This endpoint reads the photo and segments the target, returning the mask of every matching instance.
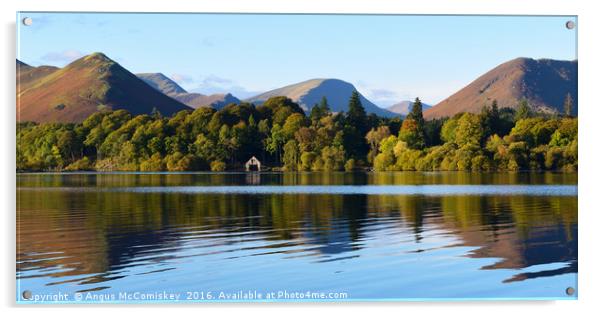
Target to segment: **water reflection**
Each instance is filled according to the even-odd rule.
[[[217,193],[187,194],[178,191],[132,192],[128,190],[93,190],[99,187],[119,188],[140,186],[249,185],[388,184],[432,184],[437,181],[447,184],[510,184],[573,185],[577,177],[557,174],[517,175],[496,175],[432,174],[411,173],[395,174],[305,174],[270,174],[251,179],[245,174],[134,174],[18,175],[17,274],[21,285],[33,290],[62,289],[85,291],[131,290],[137,287],[184,289],[193,282],[216,289],[276,288],[321,288],[347,290],[357,298],[452,297],[473,297],[558,296],[567,285],[565,276],[573,276],[577,271],[577,197],[572,195],[405,195],[351,194],[221,194]],[[43,190],[48,187],[84,187],[92,190]],[[538,286],[537,280],[544,281],[550,293]],[[414,285],[415,292],[408,293],[403,289]],[[467,282],[476,282],[470,292]]]

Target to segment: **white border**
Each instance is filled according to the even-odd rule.
[[[601,142],[602,98],[600,94],[600,61],[602,54],[600,47],[601,13],[595,1],[566,1],[549,0],[545,1],[471,0],[423,0],[419,1],[385,0],[227,0],[216,1],[184,0],[155,1],[147,0],[93,0],[79,1],[59,0],[45,1],[23,0],[5,0],[0,2],[0,14],[2,21],[2,73],[0,85],[4,102],[0,106],[1,128],[4,144],[4,154],[0,155],[2,162],[1,200],[4,201],[2,228],[3,245],[2,280],[0,287],[0,299],[5,313],[24,315],[79,315],[83,313],[97,315],[119,312],[133,312],[148,315],[160,315],[175,307],[177,313],[213,314],[304,315],[309,313],[370,314],[470,315],[508,315],[512,314],[569,315],[592,314],[599,306],[601,257],[599,244],[602,219],[602,211],[597,206],[602,187],[597,180],[602,179],[598,161],[602,159]],[[506,302],[449,302],[325,303],[298,304],[300,303],[170,305],[148,306],[85,306],[85,312],[75,306],[17,307],[14,302],[15,294],[15,162],[14,158],[15,138],[15,11],[92,11],[199,12],[294,13],[394,13],[417,14],[526,14],[549,15],[578,15],[579,47],[579,115],[580,119],[579,226],[579,301],[535,302],[516,301]]]

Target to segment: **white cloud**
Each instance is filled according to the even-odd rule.
[[[193,78],[190,76],[183,74],[182,74],[175,73],[171,75],[171,79],[178,83],[179,84],[186,84],[191,83],[193,82]]]
[[[243,99],[251,97],[261,93],[257,91],[251,91],[239,85],[234,81],[230,79],[224,78],[211,74],[201,79],[199,85],[191,91],[198,92],[204,94],[226,93],[230,93],[239,98]]]
[[[81,52],[77,50],[63,50],[65,51],[57,52],[50,52],[41,57],[42,60],[48,62],[56,62],[66,64],[84,56],[85,55]]]

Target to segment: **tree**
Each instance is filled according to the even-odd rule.
[[[174,171],[207,169],[224,170],[228,166],[239,168],[250,156],[262,154],[264,164],[291,170],[350,170],[371,163],[376,170],[505,170],[542,169],[574,171],[578,168],[578,121],[576,117],[565,116],[561,118],[531,112],[526,101],[522,100],[518,111],[508,108],[498,109],[496,100],[484,107],[480,114],[458,113],[451,118],[423,121],[420,99],[414,101],[413,109],[402,124],[398,117],[392,119],[367,116],[360,101],[360,93],[354,92],[350,100],[348,113],[329,113],[327,102],[323,98],[311,122],[296,103],[285,97],[270,98],[268,103],[257,107],[250,104],[229,105],[219,110],[201,108],[194,111],[181,111],[169,118],[145,114],[134,116],[123,110],[95,113],[80,123],[17,123],[16,170],[54,171],[67,170],[115,170]],[[571,104],[570,94],[566,103]]]
[[[515,121],[522,119],[528,118],[532,116],[532,112],[527,100],[526,99],[522,99],[519,103],[515,116]]]
[[[282,147],[286,140],[285,134],[284,134],[283,130],[279,124],[274,124],[271,130],[271,135],[267,141],[267,145],[266,147],[267,151],[273,155],[276,155],[277,161],[280,164],[282,153],[281,155]]]
[[[484,106],[481,111],[480,115],[484,131],[484,136],[487,137],[494,134],[498,134],[502,133],[501,126],[501,121],[499,109],[497,104],[497,100],[493,100],[491,106]]]
[[[314,125],[318,123],[320,119],[330,114],[330,108],[328,104],[327,100],[325,96],[323,96],[319,104],[315,104],[312,108],[310,114],[310,119]]]
[[[372,163],[377,154],[378,154],[380,142],[391,135],[388,126],[380,126],[377,128],[373,128],[367,133],[365,138],[370,146],[370,150],[368,154],[368,163]]]
[[[321,157],[324,163],[324,171],[335,171],[342,170],[344,165],[345,159],[345,152],[342,148],[334,146],[329,146],[322,149]]]
[[[442,144],[441,133],[442,127],[447,119],[445,118],[441,118],[437,119],[433,119],[425,122],[425,128],[424,126],[425,134],[425,142],[427,147],[437,146]]]
[[[300,165],[299,169],[305,171],[311,170],[313,164],[317,157],[317,154],[313,152],[304,152],[301,154],[300,161]]]
[[[422,111],[422,104],[419,98],[417,97],[414,102],[411,110],[402,124],[400,135],[408,136],[409,139],[411,139],[410,143],[407,142],[410,147],[414,149],[422,149],[426,145],[425,136],[425,122]],[[404,132],[404,122],[410,120],[407,124],[405,124],[406,129]],[[411,130],[407,129],[411,128]]]
[[[306,125],[306,119],[304,115],[298,113],[294,113],[286,119],[285,123],[282,128],[282,131],[286,139],[292,139],[297,131],[302,127]]]
[[[295,140],[289,140],[284,147],[284,151],[283,160],[284,166],[287,171],[293,171],[297,170],[298,164],[299,166],[300,155],[297,143]]]
[[[344,166],[344,170],[349,172],[355,170],[357,166],[356,167],[356,163],[354,159],[350,159],[346,161]]]
[[[352,157],[360,159],[364,157],[368,150],[367,144],[365,141],[364,136],[368,131],[367,118],[365,110],[361,102],[359,93],[357,91],[353,91],[349,101],[348,110],[345,120],[345,124],[343,132],[343,142],[345,151]]]
[[[478,115],[470,113],[464,113],[459,119],[455,134],[455,143],[459,146],[469,145],[477,147],[480,147],[482,142],[484,139],[484,132],[482,124],[481,126],[481,121]]]
[[[422,105],[421,100],[417,97],[414,102],[411,110],[408,114],[406,118],[414,120],[422,130],[424,127],[424,119],[422,109]]]
[[[354,90],[351,96],[349,101],[348,110],[346,118],[346,124],[355,127],[363,136],[367,131],[367,118],[365,110],[361,102],[359,93]]]
[[[210,170],[213,171],[225,171],[226,169],[226,165],[224,162],[220,161],[212,161],[210,165]]]
[[[414,149],[421,149],[425,147],[424,134],[422,130],[420,130],[419,123],[415,120],[410,118],[406,118],[403,122],[399,134],[399,140],[405,142],[409,148]]]
[[[145,160],[140,163],[140,171],[160,171],[165,170],[165,164],[163,160],[163,159],[159,153],[155,153],[157,154],[153,154],[150,158]]]
[[[316,141],[317,133],[313,127],[302,127],[295,132],[295,139],[298,143],[301,151],[304,152],[313,151],[317,147],[315,143]]]
[[[567,94],[564,101],[564,112],[565,116],[569,117],[572,115],[573,109],[573,101],[572,97],[570,93],[567,93]]]

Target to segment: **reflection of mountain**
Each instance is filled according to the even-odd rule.
[[[361,247],[358,243],[362,237],[360,231],[365,224],[365,220],[367,216],[367,196],[363,195],[345,195],[338,198],[332,196],[334,202],[335,199],[342,204],[342,208],[348,212],[342,212],[324,226],[320,225],[316,225],[304,231],[303,236],[307,243],[318,246],[317,250],[321,253],[326,255],[343,253],[355,250]],[[324,198],[318,203],[312,203],[308,210],[312,210],[308,215],[314,214],[326,211],[324,201],[330,199]],[[325,205],[333,206],[332,202]],[[331,212],[336,210],[331,208]],[[306,220],[311,221],[311,217]]]
[[[52,277],[86,275],[79,282],[104,284],[98,283],[129,274],[126,270],[156,269],[177,267],[178,258],[189,256],[217,256],[244,261],[244,257],[264,256],[269,261],[310,255],[315,263],[354,258],[370,254],[370,247],[387,244],[394,253],[383,254],[382,260],[395,260],[407,255],[428,261],[432,250],[468,247],[474,250],[464,254],[472,258],[495,258],[495,262],[488,261],[481,269],[501,269],[515,271],[505,282],[577,272],[577,197],[499,196],[391,196],[365,195],[219,194],[139,193],[94,191],[95,188],[134,186],[223,185],[246,184],[247,174],[103,175],[60,175],[23,175],[18,178],[18,187],[55,185],[53,190],[20,190],[18,196],[18,270],[21,276],[45,274]],[[250,180],[252,185],[294,183],[333,183],[360,184],[375,180],[364,175],[354,180],[342,174],[315,174],[308,177],[298,174],[269,174]],[[93,191],[60,191],[61,186],[89,188]],[[397,181],[416,183],[405,176]],[[463,183],[461,179],[447,179],[452,183]],[[391,179],[387,178],[382,182],[390,184]],[[496,177],[487,181],[502,181]]]
[[[450,196],[438,198],[426,198],[405,196],[395,197],[375,197],[381,205],[397,205],[405,222],[412,225],[416,234],[416,241],[421,240],[422,225],[437,225],[462,239],[462,246],[479,247],[469,255],[474,258],[501,258],[494,264],[482,267],[484,269],[509,269],[518,270],[536,265],[542,265],[563,262],[567,266],[562,268],[528,273],[518,273],[507,282],[542,276],[550,276],[566,273],[577,272],[577,235],[577,198],[557,197],[550,198],[511,196],[490,198],[475,196]],[[373,200],[369,204],[376,204]]]
[[[155,257],[148,260],[165,260],[173,257],[168,254],[162,255],[164,248],[177,248],[179,243],[179,233],[171,231],[158,229],[159,226],[147,226],[136,224],[145,219],[139,215],[128,219],[110,216],[101,222],[97,222],[99,210],[108,215],[114,211],[110,206],[124,201],[120,199],[114,200],[115,196],[105,196],[105,199],[97,201],[105,207],[97,208],[90,207],[86,210],[64,211],[74,206],[67,201],[75,196],[68,194],[63,194],[56,204],[47,202],[52,200],[56,201],[56,195],[45,191],[22,195],[18,203],[26,209],[42,201],[47,208],[45,212],[20,212],[18,256],[17,270],[25,271],[37,268],[54,272],[48,274],[54,277],[75,276],[85,274],[89,276],[82,279],[72,278],[80,284],[92,284],[123,277],[117,272],[124,267],[140,264],[138,257]],[[84,199],[95,200],[95,193],[84,194]],[[52,260],[40,260],[40,256],[51,254]],[[35,233],[45,231],[43,238]],[[49,230],[48,223],[53,223]],[[54,267],[61,267],[58,271]]]

